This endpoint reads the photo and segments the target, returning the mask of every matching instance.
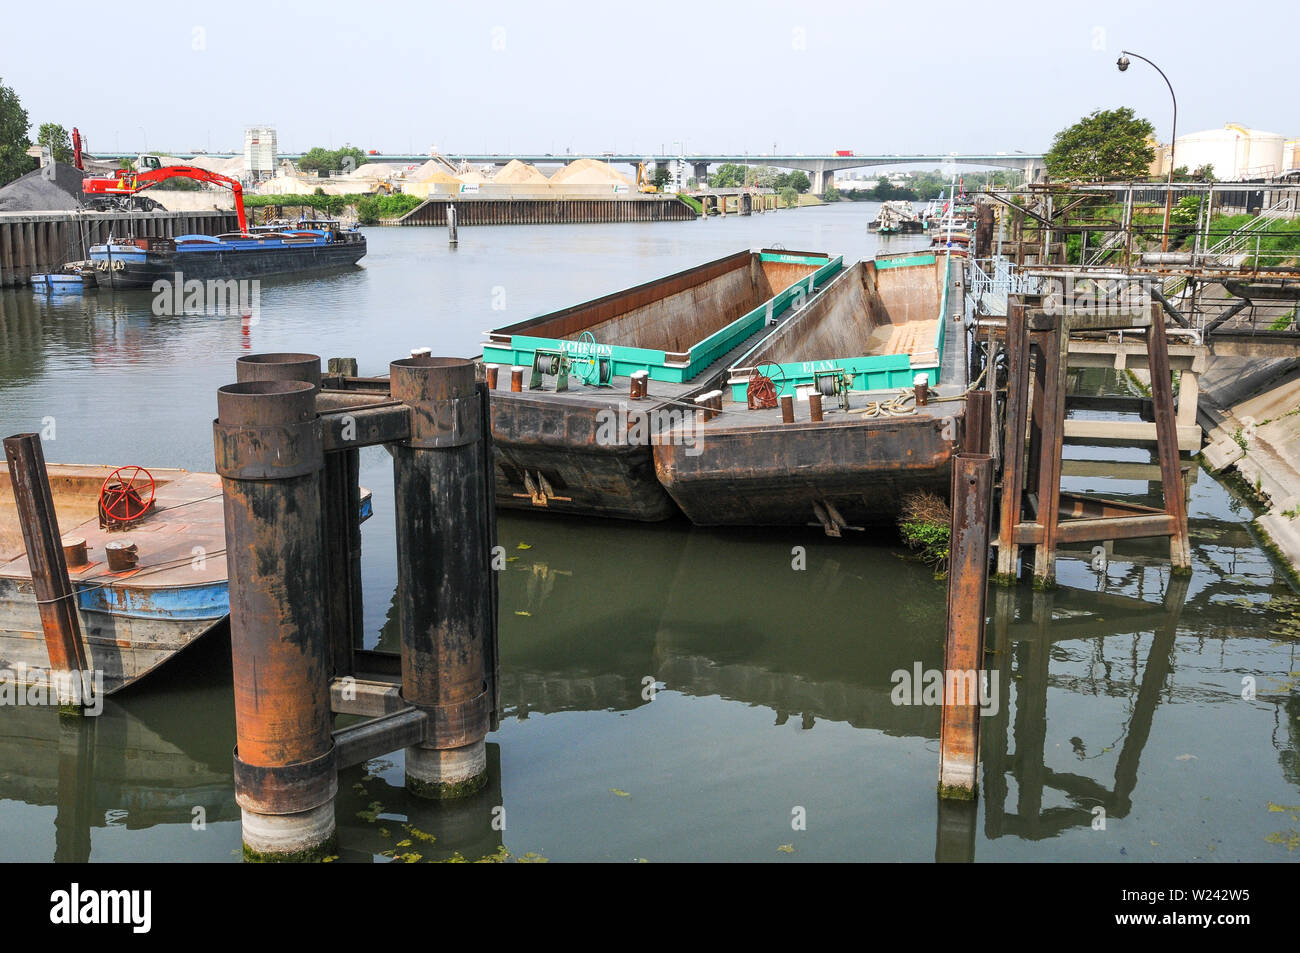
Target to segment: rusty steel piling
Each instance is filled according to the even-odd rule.
[[[946,799],[974,799],[977,783],[980,702],[989,554],[989,533],[993,468],[992,456],[986,453],[960,453],[954,458],[951,491],[951,521],[943,705],[941,726],[939,796]]]
[[[88,671],[88,658],[82,636],[75,591],[71,583],[48,478],[40,435],[36,433],[23,433],[3,439],[9,467],[12,487],[43,631],[50,671],[75,676],[66,685],[76,697],[59,690],[58,703],[70,712],[81,710],[82,673]]]
[[[452,358],[418,357],[391,363],[391,394],[410,408],[410,438],[393,444],[397,538],[397,564],[403,701],[425,712],[428,727],[422,744],[406,747],[406,786],[415,795],[441,799],[468,795],[486,784],[486,739],[495,690],[489,683],[491,596],[491,545],[486,522],[471,515],[486,512],[489,482],[484,472],[482,400],[475,381],[474,362]]]
[[[309,381],[247,380],[219,388],[214,437],[216,469],[222,478],[231,610],[230,622],[237,744],[234,755],[235,797],[241,808],[245,857],[254,860],[309,860],[329,852],[335,840],[334,800],[337,780],[329,694],[330,648],[326,633],[325,574],[320,491],[324,455],[321,423],[315,408],[317,387]]]

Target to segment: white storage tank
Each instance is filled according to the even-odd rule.
[[[245,139],[245,167],[250,181],[256,183],[275,177],[277,161],[277,152],[276,133],[274,128],[263,126],[247,127]]]
[[[1262,178],[1273,177],[1284,171],[1284,137],[1278,134],[1248,128],[1239,124],[1229,123],[1222,129],[1208,130],[1177,137],[1175,163],[1192,171],[1207,164],[1212,165],[1216,179],[1229,181],[1247,178]]]

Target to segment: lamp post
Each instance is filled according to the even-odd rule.
[[[1152,66],[1159,73],[1169,89],[1173,103],[1173,123],[1171,134],[1170,153],[1162,243],[1162,251],[1168,251],[1172,198],[1172,181],[1175,165],[1177,103],[1173,88],[1167,77],[1154,62],[1141,55],[1124,50],[1117,61],[1117,68],[1122,72],[1126,71],[1130,62],[1128,57],[1132,56],[1142,60]]]

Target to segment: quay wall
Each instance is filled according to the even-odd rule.
[[[695,212],[689,205],[676,198],[558,199],[472,199],[461,197],[456,199],[432,197],[401,218],[388,224],[408,226],[446,226],[446,206],[454,204],[459,226],[498,225],[684,221],[696,219]]]

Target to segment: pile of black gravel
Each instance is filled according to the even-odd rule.
[[[72,210],[82,208],[82,185],[83,173],[69,164],[53,163],[53,177],[47,177],[48,169],[36,169],[0,188],[0,211],[13,212],[27,212]]]

